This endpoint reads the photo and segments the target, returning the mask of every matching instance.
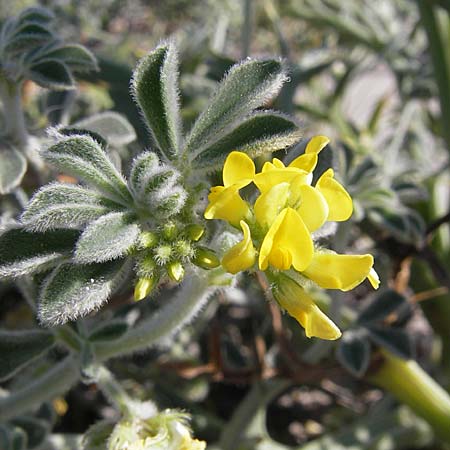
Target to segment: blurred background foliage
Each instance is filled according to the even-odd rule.
[[[350,294],[316,292],[316,299],[346,332],[338,344],[306,339],[293,320],[264,299],[259,279],[242,278],[238,288],[226,295],[218,295],[194,324],[183,329],[171,346],[112,362],[111,367],[128,391],[140,398],[152,398],[162,407],[181,407],[191,412],[196,435],[221,449],[370,449],[446,449],[425,420],[378,388],[371,377],[382,347],[406,358],[415,358],[447,391],[450,386],[450,174],[448,168],[450,145],[450,2],[418,0],[196,0],[136,1],[110,0],[51,0],[38,2],[55,13],[57,30],[66,39],[81,43],[97,55],[100,71],[77,74],[78,90],[59,92],[44,90],[27,81],[23,92],[29,129],[39,137],[49,125],[71,123],[103,110],[114,110],[126,116],[136,130],[139,142],[113,149],[124,167],[149,139],[129,93],[129,82],[135,62],[165,38],[173,35],[180,49],[182,112],[186,130],[195,119],[232,63],[249,56],[282,56],[290,68],[290,79],[271,106],[297,117],[306,138],[319,133],[331,136],[331,151],[321,153],[320,167],[333,166],[355,201],[355,213],[351,221],[339,225],[331,239],[334,251],[373,252],[384,290],[371,295],[363,285]],[[98,419],[111,416],[111,409],[94,384],[74,388],[64,397],[42,407],[29,421],[40,424],[44,434],[55,423],[55,432],[48,441],[57,448],[73,448],[77,436]],[[12,286],[0,286],[3,303],[0,318],[3,328],[14,329],[32,323],[32,316]],[[0,1],[0,22],[36,2],[23,0],[10,1]],[[12,195],[1,197],[3,220],[16,216],[17,198]],[[42,361],[16,381],[20,386],[50,363]],[[289,153],[289,160],[302,151],[303,143]],[[25,190],[36,184],[25,177]],[[141,308],[154,308],[150,301]],[[100,313],[112,318],[111,310]],[[127,315],[127,304],[119,312]]]

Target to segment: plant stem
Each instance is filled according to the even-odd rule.
[[[129,411],[129,406],[132,401],[131,399],[111,372],[104,366],[100,365],[95,367],[94,381],[97,383],[101,390],[110,402],[120,411],[125,414]]]
[[[79,365],[77,359],[72,355],[70,355],[56,365],[44,375],[20,390],[10,393],[8,396],[0,398],[0,421],[4,421],[12,418],[39,405],[43,402],[52,398],[68,390],[79,378]]]
[[[374,374],[370,375],[369,380],[375,384],[389,391],[401,401],[409,406],[429,423],[440,437],[447,442],[450,442],[450,395],[437,383],[413,360],[405,360],[397,357],[385,350],[381,350],[384,358],[383,365]]]
[[[244,20],[242,30],[242,59],[246,58],[250,55],[251,40],[253,24],[253,0],[244,0],[243,5],[243,12]]]

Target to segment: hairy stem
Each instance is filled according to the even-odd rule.
[[[4,421],[14,417],[41,404],[41,403],[67,391],[79,378],[79,367],[77,359],[72,355],[70,355],[56,365],[44,375],[20,390],[10,393],[8,396],[0,398],[0,421]]]

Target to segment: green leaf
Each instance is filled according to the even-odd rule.
[[[44,159],[61,171],[78,178],[95,188],[109,197],[123,205],[128,206],[132,200],[124,179],[107,156],[105,152],[99,144],[91,136],[85,135],[74,135],[76,136],[63,137],[55,144],[41,153]]]
[[[41,188],[32,198],[26,207],[21,219],[22,224],[29,230],[36,231],[42,231],[60,228],[80,228],[85,224],[99,218],[103,215],[108,213],[113,209],[118,209],[122,207],[103,197],[96,192],[82,186],[65,183],[52,183]]]
[[[60,61],[53,59],[48,59],[31,64],[28,70],[28,75],[31,80],[42,87],[54,90],[60,90],[73,89],[75,86],[74,80],[68,67]]]
[[[366,326],[369,333],[370,338],[378,345],[385,348],[401,358],[408,359],[413,359],[415,355],[414,347],[412,341],[409,336],[404,330],[390,327],[380,326],[370,324]]]
[[[130,249],[137,241],[140,231],[138,224],[130,222],[129,214],[118,212],[113,212],[101,217],[87,226],[77,242],[74,258],[76,262],[81,263],[103,262],[125,256]]]
[[[73,126],[77,128],[87,129],[96,133],[105,138],[108,143],[114,146],[119,146],[126,145],[132,142],[136,139],[136,134],[134,128],[124,116],[114,112],[103,112],[86,118],[80,121],[76,122]]]
[[[36,449],[42,445],[46,437],[50,430],[47,423],[42,420],[33,417],[27,416],[23,416],[14,419],[10,422],[14,425],[24,430],[27,436],[27,445],[28,449]]]
[[[99,422],[98,422],[91,426],[84,435],[82,443],[84,450],[107,450],[107,443],[109,438],[113,431],[115,426],[115,422],[108,420],[104,420]]]
[[[129,328],[127,323],[125,321],[116,319],[118,320],[113,320],[106,323],[102,323],[96,328],[92,332],[89,337],[89,341],[94,342],[100,342],[117,340],[125,334]]]
[[[18,427],[15,427],[12,431],[11,436],[12,450],[26,450],[28,447],[28,439],[27,435],[25,431]]]
[[[54,338],[52,334],[46,331],[40,330],[18,331],[8,331],[0,330],[0,352],[2,356],[2,363],[0,366],[0,381],[3,381],[11,377],[21,369],[46,353],[54,344]]]
[[[344,333],[339,343],[336,354],[338,361],[350,372],[357,377],[362,377],[365,373],[369,365],[371,352],[370,347],[370,343],[366,335],[363,330],[357,329],[359,330],[349,330]]]
[[[20,184],[25,173],[26,172],[27,164],[26,160],[22,153],[13,147],[3,142],[0,148],[0,194],[6,194],[10,192]]]
[[[77,71],[85,71],[98,70],[97,62],[95,57],[88,49],[81,45],[75,44],[68,45],[55,45],[39,53],[39,57],[47,59],[56,60],[62,62],[72,70]]]
[[[286,78],[281,62],[272,60],[247,60],[242,63],[234,66],[221,83],[216,94],[195,123],[186,142],[184,152],[190,154],[198,154],[213,143],[223,137],[227,131],[255,109],[265,103],[279,91]]]
[[[128,181],[130,189],[136,198],[141,198],[144,194],[150,178],[152,178],[162,170],[158,156],[152,152],[142,152],[133,160]]]
[[[25,9],[18,15],[17,20],[20,22],[28,21],[40,23],[44,24],[52,21],[55,17],[53,13],[49,10],[45,8],[39,7],[32,7]]]
[[[359,323],[367,323],[381,321],[388,317],[388,316],[402,307],[409,305],[409,304],[406,298],[400,294],[392,290],[387,290],[377,295],[366,308],[363,309],[359,315],[358,320]]]
[[[210,146],[205,147],[203,151],[199,152],[192,152],[193,158],[192,166],[196,169],[200,169],[216,167],[222,164],[231,150],[237,150],[248,153],[252,158],[266,152],[271,152],[283,149],[292,146],[300,139],[301,135],[295,123],[289,118],[283,115],[272,112],[259,112],[254,114],[221,139]]]
[[[135,99],[142,111],[144,117],[155,141],[160,149],[169,159],[173,159],[179,152],[181,144],[182,134],[179,107],[178,64],[178,55],[174,44],[170,42],[161,45],[141,60],[134,72],[132,82],[132,89]]]
[[[41,322],[47,326],[52,326],[65,323],[71,320],[75,320],[99,308],[109,297],[115,289],[128,274],[131,267],[130,261],[117,260],[101,264],[79,265],[68,263],[62,264],[51,273],[44,282],[40,296],[38,311],[38,316]]]
[[[18,228],[14,228],[4,231],[0,236],[0,278],[7,278],[18,277],[27,274],[46,270],[54,265],[64,258],[69,256],[80,232],[73,230],[64,230],[50,231],[39,233],[34,233]]]

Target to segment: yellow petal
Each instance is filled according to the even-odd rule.
[[[305,154],[313,153],[318,154],[330,141],[328,137],[320,135],[312,137],[307,145],[305,150]]]
[[[238,183],[243,187],[251,182],[255,175],[255,166],[253,162],[247,154],[233,150],[228,156],[224,164],[223,171],[223,178],[224,186],[227,187],[232,185]],[[242,184],[242,182],[246,182],[246,184]]]
[[[278,215],[285,207],[288,200],[290,187],[289,183],[284,182],[274,186],[268,191],[260,195],[255,202],[254,207],[255,216],[258,223],[263,227],[270,227]]]
[[[344,255],[333,253],[319,253],[315,252],[310,265],[303,271],[303,275],[307,276],[321,287],[327,289],[339,289],[343,291],[347,291],[352,289],[361,283],[369,274],[373,265],[373,258],[371,254],[361,255]]]
[[[293,167],[301,169],[306,171],[307,172],[312,172],[316,166],[318,161],[318,157],[316,153],[311,153],[307,154],[303,154],[298,157],[291,162],[288,167]]]
[[[319,179],[317,182],[316,187],[326,199],[329,207],[329,214],[327,220],[330,221],[345,221],[350,217],[353,211],[353,203],[351,197],[341,184],[334,179],[334,173],[332,169],[328,169]]]
[[[316,337],[328,340],[333,340],[338,339],[341,335],[339,328],[323,313],[304,289],[293,280],[286,276],[282,276],[273,291],[275,298],[282,308],[288,312],[293,317],[305,328],[306,337]]]
[[[248,204],[239,196],[239,184],[228,187],[218,186],[212,188],[208,198],[210,202],[204,213],[204,217],[207,219],[222,219],[237,227],[239,224],[240,220],[250,217],[250,210]]]
[[[300,176],[305,184],[310,184],[310,179],[309,174],[305,171],[300,169],[294,168],[286,168],[282,169],[278,168],[273,168],[262,172],[256,175],[253,181],[261,192],[264,193],[270,190],[274,186],[280,183],[286,182],[289,183],[294,179]]]
[[[376,269],[371,268],[367,277],[369,281],[374,289],[378,289],[380,282],[379,276],[375,270]]]
[[[277,168],[285,168],[285,166],[283,162],[277,158],[273,158],[272,162],[274,167]]]
[[[242,241],[232,247],[224,256],[222,260],[222,265],[227,272],[234,274],[252,267],[256,259],[256,251],[253,245],[249,228],[246,222],[240,220],[240,225],[243,231],[244,236]]]
[[[312,240],[309,232],[299,214],[293,209],[289,207],[283,210],[277,217],[271,226],[265,237],[261,246],[259,258],[259,269],[266,270],[269,264],[281,270],[287,270],[292,266],[299,271],[303,270],[308,266],[312,259],[314,251]]]
[[[297,189],[300,195],[300,205],[295,209],[300,215],[309,231],[312,232],[320,228],[326,221],[329,215],[329,207],[323,195],[316,189],[308,185],[302,184]]]

